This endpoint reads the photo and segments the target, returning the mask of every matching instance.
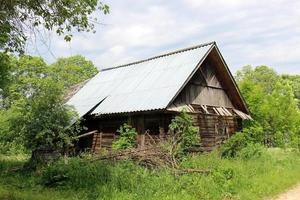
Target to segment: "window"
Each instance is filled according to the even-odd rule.
[[[145,119],[145,128],[146,132],[148,129],[149,133],[149,134],[156,135],[160,134],[159,133],[159,119],[151,118],[153,119]]]

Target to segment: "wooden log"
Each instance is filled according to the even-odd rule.
[[[194,173],[207,174],[211,173],[211,170],[205,169],[177,169],[176,171],[175,169],[175,174],[178,175],[180,175],[188,173]]]
[[[163,127],[159,127],[159,138],[163,138],[165,136],[165,132]]]
[[[145,145],[145,134],[141,134],[140,137],[141,135],[141,148],[143,149]]]
[[[77,136],[73,138],[77,139],[88,136],[94,134],[98,132],[97,130],[93,130],[93,131],[88,132],[78,136]]]

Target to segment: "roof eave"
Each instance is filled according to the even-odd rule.
[[[228,66],[225,60],[220,52],[220,51],[217,45],[216,44],[214,45],[217,52],[222,61],[223,65],[224,65],[226,70],[230,77],[237,91],[239,98],[240,98],[244,108],[247,113],[245,114],[250,114],[250,112],[248,108],[245,100],[241,94],[241,92],[231,72],[230,71]]]

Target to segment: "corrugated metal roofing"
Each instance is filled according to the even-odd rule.
[[[203,60],[213,46],[214,46],[213,42],[177,51],[137,62],[113,68],[105,69],[101,71],[93,78],[66,103],[73,106],[81,117],[93,109],[92,113],[97,115],[106,114],[141,111],[153,110],[166,108],[198,66],[199,62]]]

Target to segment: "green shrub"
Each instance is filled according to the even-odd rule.
[[[237,132],[237,133],[229,138],[223,146],[221,146],[220,150],[221,156],[227,158],[231,158],[236,157],[239,151],[240,151],[247,146],[248,141],[249,142],[247,138],[243,132]]]
[[[256,143],[248,143],[246,147],[242,148],[237,154],[237,156],[243,159],[251,159],[260,157],[265,152],[265,148],[260,144]]]
[[[41,184],[45,186],[50,187],[62,186],[72,188],[87,188],[92,187],[96,185],[103,185],[107,183],[110,179],[110,175],[111,173],[107,164],[103,163],[93,162],[89,163],[89,161],[84,159],[76,158],[67,159],[58,161],[46,167],[42,171],[42,175],[40,181]]]
[[[253,126],[246,128],[243,129],[242,132],[238,132],[236,133],[228,139],[224,145],[220,148],[220,152],[222,157],[231,158],[238,156],[242,158],[249,159],[250,157],[254,157],[258,156],[262,153],[264,149],[262,145],[261,144],[263,141],[264,135],[262,127],[260,125],[256,125],[254,124]]]
[[[252,125],[245,128],[241,131],[245,134],[246,139],[250,142],[255,143],[263,143],[265,139],[265,133],[263,127],[259,124],[255,122]]]
[[[183,154],[183,153],[187,151],[196,144],[200,142],[200,138],[199,137],[197,128],[193,126],[193,118],[185,112],[182,112],[182,113],[174,118],[169,126],[170,129],[172,134],[171,139],[172,148],[171,150],[172,154],[177,155]]]
[[[137,134],[136,130],[129,125],[125,123],[124,125],[120,127],[120,128],[117,132],[121,133],[120,134],[120,137],[114,143],[113,141],[112,148],[114,150],[119,150],[131,148],[135,147],[137,142],[136,138]]]
[[[8,142],[4,142],[0,141],[0,154],[7,155],[18,155],[29,154],[29,151],[25,149],[25,147],[21,144],[15,141]]]

